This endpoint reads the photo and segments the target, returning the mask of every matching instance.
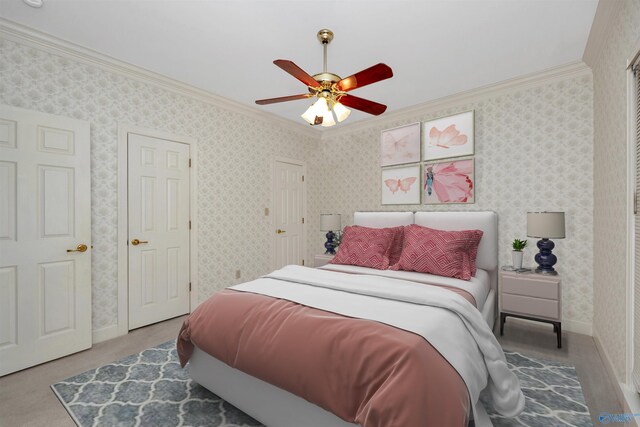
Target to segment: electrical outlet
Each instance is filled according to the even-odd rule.
[[[241,270],[236,270],[235,277],[236,275],[236,279],[240,279],[241,277]]]

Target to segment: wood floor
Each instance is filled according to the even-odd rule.
[[[91,349],[0,378],[0,426],[5,427],[24,426],[71,427],[75,425],[55,396],[49,386],[54,383],[79,373],[92,369],[176,337],[183,318],[181,317],[133,331],[126,336],[97,344]],[[505,349],[519,352],[536,357],[559,361],[576,366],[589,409],[596,425],[599,412],[622,413],[622,407],[609,380],[592,338],[584,335],[563,332],[563,349],[556,349],[556,337],[551,330],[551,326],[531,324],[508,318],[505,328],[505,335],[498,338]]]

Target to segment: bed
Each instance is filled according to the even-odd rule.
[[[497,214],[490,212],[355,212],[353,224],[373,228],[404,226],[412,224],[444,230],[480,229],[484,233],[478,247],[476,276],[461,285],[459,280],[415,272],[378,270],[355,266],[330,264],[316,270],[313,277],[309,278],[309,272],[291,268],[281,273],[275,272],[261,280],[261,292],[268,296],[352,317],[351,307],[343,313],[341,305],[359,305],[358,298],[368,298],[359,310],[363,312],[361,319],[369,319],[419,334],[421,330],[396,325],[384,316],[392,316],[386,312],[389,304],[396,304],[404,313],[395,314],[400,318],[419,317],[423,311],[428,319],[427,309],[414,303],[412,289],[420,283],[430,283],[436,301],[430,311],[450,312],[439,307],[439,295],[453,293],[442,289],[454,290],[462,285],[476,302],[477,308],[469,309],[464,322],[468,323],[477,316],[476,324],[469,327],[478,338],[458,353],[473,352],[480,346],[482,354],[476,358],[492,359],[492,363],[485,363],[490,370],[487,376],[494,389],[503,387],[501,400],[505,400],[501,413],[517,414],[523,407],[523,399],[517,380],[506,368],[502,351],[487,343],[494,338],[491,332],[496,316],[497,274]],[[191,377],[200,384],[269,427],[351,427],[359,425],[345,421],[336,415],[294,394],[235,368],[202,350],[196,345],[191,345],[189,364]],[[361,295],[361,285],[366,279],[368,294],[371,281],[407,288],[406,300],[389,302],[385,300],[386,288],[381,288],[380,295]],[[471,399],[473,417],[477,426],[491,425],[481,405]],[[467,379],[481,374],[467,372],[466,376],[461,374],[471,395],[477,396],[478,391],[471,392],[472,388],[486,388],[481,378]],[[437,350],[455,360],[468,356],[457,354],[455,350],[449,349],[445,336]],[[307,291],[305,295],[291,297],[279,287],[293,287],[302,283]],[[254,293],[256,284],[249,283],[233,287],[234,291]],[[457,361],[449,362],[460,372],[466,370]],[[333,292],[332,297],[321,303],[323,292]],[[279,286],[268,294],[269,280]],[[334,288],[338,283],[348,290]],[[189,337],[184,337],[181,332],[182,342],[187,342]],[[491,374],[500,380],[491,382]],[[453,297],[453,305],[461,303]],[[422,311],[411,314],[414,308]],[[375,309],[377,303],[385,305]],[[347,302],[351,297],[355,303]]]

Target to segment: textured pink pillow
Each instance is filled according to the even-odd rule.
[[[477,269],[476,266],[476,261],[478,249],[479,244],[483,235],[483,231],[479,230],[466,230],[462,232],[467,233],[469,241],[469,245],[470,267],[470,275],[474,277],[476,274]]]
[[[347,226],[344,231],[338,251],[330,263],[337,264],[343,264],[360,266],[383,270],[389,268],[389,253],[390,247],[396,233],[393,228],[371,228],[359,226]]]
[[[392,270],[398,270],[415,271],[466,280],[470,280],[472,270],[476,267],[471,266],[470,245],[475,240],[479,241],[477,230],[453,231],[446,231],[433,229],[416,225],[411,225],[404,228],[404,245],[399,262],[391,267]],[[475,252],[477,256],[477,243]]]
[[[392,240],[390,245],[388,254],[389,262],[389,267],[395,264],[399,261],[402,251],[404,236],[404,226],[399,226],[397,227],[393,227],[377,229],[375,230],[383,230],[392,234]],[[353,228],[368,230],[370,230],[374,228],[372,228],[354,225]]]

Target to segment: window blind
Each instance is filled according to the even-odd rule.
[[[634,254],[634,272],[633,276],[634,302],[633,364],[633,372],[632,376],[636,391],[640,392],[640,215],[638,214],[640,181],[640,60],[634,64],[633,69],[635,85],[634,102],[635,111],[632,117],[635,117],[635,187],[633,196],[634,222],[634,245],[635,249]]]

